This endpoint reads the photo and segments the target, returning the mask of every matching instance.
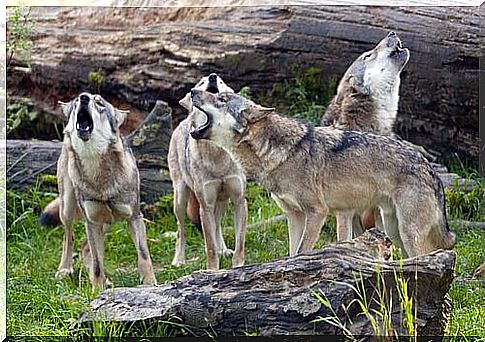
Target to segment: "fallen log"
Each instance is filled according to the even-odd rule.
[[[369,308],[384,311],[379,305],[379,296],[383,296],[392,321],[392,330],[399,335],[407,335],[402,308],[397,294],[396,279],[403,279],[408,282],[407,289],[417,310],[414,320],[418,335],[439,336],[443,334],[452,304],[446,296],[453,280],[455,255],[452,251],[437,251],[430,254],[402,261],[402,263],[382,260],[390,255],[391,241],[381,233],[373,229],[351,241],[335,244],[295,257],[220,271],[198,271],[164,285],[156,287],[116,288],[104,291],[90,304],[90,311],[83,313],[80,322],[88,326],[95,320],[122,322],[133,326],[168,322],[180,323],[186,326],[185,330],[195,335],[228,336],[256,333],[261,336],[285,334],[297,335],[320,334],[343,334],[342,329],[324,320],[329,317],[340,322],[354,335],[374,335],[375,331],[355,300],[359,298],[358,293],[365,294]],[[318,300],[316,294],[327,299],[331,307]]]
[[[171,181],[168,173],[167,158],[168,147],[171,135],[171,110],[165,102],[157,101],[151,112],[137,129],[126,137],[131,146],[138,163],[141,183],[141,199],[143,203],[148,204],[153,203],[158,200],[160,196],[171,192]],[[7,184],[9,188],[20,188],[37,183],[38,176],[45,174],[56,175],[57,160],[60,154],[62,142],[58,141],[14,140],[7,140]]]

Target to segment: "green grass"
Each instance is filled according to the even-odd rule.
[[[87,273],[78,254],[74,256],[74,278],[60,280],[53,277],[60,259],[63,228],[46,229],[39,227],[37,220],[42,208],[55,197],[55,193],[45,192],[45,186],[22,191],[7,191],[7,330],[9,335],[49,336],[90,334],[103,335],[170,336],[178,331],[173,322],[150,326],[145,329],[127,331],[125,327],[118,324],[97,323],[93,330],[80,329],[75,323],[80,314],[88,308],[89,303],[98,293],[92,292]],[[454,305],[453,315],[447,331],[451,335],[472,335],[485,336],[485,290],[482,282],[470,279],[474,269],[485,260],[485,234],[483,230],[452,227],[459,237],[457,248],[457,275],[463,280],[454,284],[450,292]],[[171,266],[175,242],[174,234],[166,234],[176,231],[176,222],[172,211],[171,196],[165,196],[160,202],[155,220],[147,222],[149,245],[158,283],[162,284],[205,267],[205,256],[202,235],[192,227],[188,227],[187,265],[179,268]],[[105,264],[108,277],[118,286],[135,286],[139,283],[136,269],[136,254],[125,221],[114,225],[111,231],[107,234]],[[247,231],[246,263],[259,263],[288,256],[288,243],[286,221]],[[247,192],[249,215],[249,223],[261,221],[281,213],[266,191],[258,186],[250,185]],[[459,196],[450,201],[453,195],[447,193],[448,203],[460,204],[460,211],[453,212],[454,218],[467,217],[485,221],[485,217],[477,210],[475,197],[463,202]],[[330,217],[316,247],[321,247],[336,239],[334,218]],[[229,210],[223,220],[225,241],[231,249],[234,245],[233,220]],[[85,237],[84,226],[78,222],[75,226],[76,241],[75,252],[79,252],[80,243]],[[226,268],[231,266],[231,259],[222,259],[221,267]],[[477,190],[474,196],[484,195],[482,190]]]

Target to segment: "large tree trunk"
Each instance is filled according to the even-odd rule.
[[[136,159],[140,174],[141,187],[140,191],[142,204],[151,204],[158,200],[160,195],[172,192],[170,177],[168,173],[167,156],[168,148],[171,135],[171,109],[163,101],[157,101],[154,107],[150,113],[138,128],[126,137],[131,146]],[[37,180],[37,176],[44,174],[56,175],[57,161],[61,151],[62,142],[57,141],[13,140],[7,140],[7,183],[9,188],[19,188],[34,184]]]
[[[358,293],[367,297],[368,307],[384,313],[386,307],[392,320],[392,330],[401,335],[408,335],[404,322],[406,317],[400,303],[396,281],[400,278],[408,282],[407,289],[413,304],[417,314],[414,320],[418,335],[439,336],[444,333],[451,305],[446,295],[453,279],[455,255],[452,251],[438,251],[416,258],[404,260],[401,267],[399,262],[390,262],[375,258],[376,255],[385,256],[390,252],[391,244],[384,234],[372,229],[355,240],[325,247],[300,256],[275,261],[214,272],[208,271],[198,271],[160,287],[117,288],[105,291],[91,303],[91,311],[81,316],[84,323],[97,319],[130,323],[161,323],[169,321],[186,325],[186,331],[198,335],[232,336],[255,332],[259,335],[291,334],[296,335],[321,334],[342,334],[343,330],[325,322],[312,322],[320,317],[336,317],[353,335],[374,335],[370,320],[365,316],[357,303],[352,301],[359,298]],[[336,314],[316,298],[315,293],[327,299]],[[379,295],[383,297],[384,307],[375,304],[380,302]],[[390,333],[386,331],[378,334]]]
[[[34,42],[30,74],[12,68],[8,74],[8,90],[10,95],[25,96],[47,108],[53,107],[58,99],[66,100],[85,89],[98,90],[116,104],[132,110],[130,128],[135,127],[147,109],[161,98],[177,109],[174,113],[177,123],[185,114],[178,106],[178,100],[204,75],[216,71],[234,88],[249,85],[256,97],[272,89],[274,84],[294,79],[293,66],[320,68],[325,72],[324,79],[340,78],[348,66],[359,54],[375,45],[390,30],[396,30],[411,53],[411,60],[402,75],[402,81],[398,133],[413,142],[449,155],[454,151],[478,164],[478,93],[480,42],[479,7],[404,7],[326,6],[267,6],[263,7],[174,8],[36,8],[33,38]],[[103,82],[91,82],[88,75],[93,72],[103,75]]]

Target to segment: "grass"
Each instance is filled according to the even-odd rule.
[[[42,208],[55,197],[55,193],[46,190],[41,182],[35,187],[20,192],[7,190],[7,309],[7,331],[9,335],[43,336],[92,334],[105,335],[167,336],[178,330],[172,323],[154,325],[138,331],[128,331],[118,324],[98,324],[90,331],[79,328],[75,323],[81,313],[87,309],[90,301],[99,293],[92,292],[87,273],[78,254],[74,256],[74,279],[55,279],[54,275],[60,259],[63,228],[46,229],[39,227],[37,221]],[[483,230],[451,227],[458,235],[459,241],[455,249],[457,253],[457,275],[462,281],[455,282],[449,294],[455,303],[452,318],[447,331],[450,336],[485,336],[485,289],[482,281],[470,279],[474,269],[485,260],[485,234]],[[172,212],[171,196],[165,196],[160,202],[155,219],[147,222],[147,234],[158,283],[162,284],[205,267],[205,258],[202,235],[193,228],[188,227],[187,266],[175,268],[170,264],[174,253],[175,238],[170,232],[176,231],[176,222]],[[135,249],[130,239],[126,223],[121,222],[114,225],[111,231],[107,234],[105,263],[108,277],[118,286],[136,286],[138,282]],[[285,257],[288,252],[287,229],[285,221],[254,230],[249,230],[247,234],[246,263],[259,263]],[[252,184],[248,188],[249,223],[257,222],[281,213],[265,190]],[[454,218],[472,218],[485,221],[485,218],[475,205],[477,198],[462,199],[466,196],[447,192],[448,204],[461,207],[458,211],[447,208]],[[321,247],[336,239],[334,220],[331,216],[316,247]],[[84,226],[78,222],[75,226],[76,240],[75,251],[79,251],[80,243],[85,237]],[[232,228],[226,228],[223,235],[229,247],[234,246],[234,232]],[[232,227],[232,216],[226,213],[223,220],[223,227]],[[223,259],[220,267],[230,267],[231,259]],[[469,196],[483,196],[483,187]]]
[[[174,322],[149,325],[142,329],[130,330],[120,324],[97,322],[91,330],[81,328],[75,324],[82,312],[88,309],[90,301],[99,294],[92,291],[86,271],[78,254],[74,254],[74,275],[72,279],[55,279],[54,274],[60,260],[63,228],[45,229],[38,226],[38,217],[43,207],[57,195],[52,191],[56,178],[43,177],[37,186],[23,191],[7,191],[7,333],[11,336],[77,336],[81,335],[138,336],[172,336],[181,330]],[[472,271],[485,261],[485,231],[457,226],[450,226],[458,235],[459,240],[455,250],[458,256],[456,272],[459,280],[454,283],[450,291],[454,304],[451,320],[447,328],[447,334],[454,336],[485,336],[485,282],[471,279]],[[174,267],[170,265],[174,254],[176,223],[172,210],[172,196],[164,196],[152,210],[155,214],[152,220],[146,222],[148,241],[158,283],[163,284],[205,267],[205,257],[203,239],[200,233],[189,225],[186,250],[188,263],[183,267]],[[282,111],[317,124],[336,89],[336,80],[325,80],[324,71],[314,67],[306,68],[294,67],[294,79],[275,85],[272,90],[257,99],[269,106],[275,105]],[[136,269],[136,253],[125,222],[114,224],[105,241],[105,264],[107,275],[116,286],[135,286],[139,283]],[[246,264],[265,262],[288,256],[288,238],[286,222],[278,222],[261,228],[248,231],[246,238]],[[448,216],[450,220],[464,220],[485,221],[483,202],[485,192],[483,182],[468,194],[458,191],[446,191]],[[258,222],[282,213],[264,189],[252,184],[247,189],[249,223]],[[318,248],[336,240],[335,219],[330,215],[317,244]],[[229,248],[234,248],[234,233],[232,216],[227,213],[223,219],[224,237]],[[478,173],[458,159],[457,167],[451,169],[467,178],[478,179]],[[75,226],[75,251],[79,251],[81,242],[85,237],[84,226],[78,222]],[[231,267],[231,259],[221,259],[221,268]],[[243,96],[251,96],[249,88],[242,90]],[[248,330],[247,335],[255,335]]]

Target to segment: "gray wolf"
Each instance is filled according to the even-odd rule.
[[[402,47],[401,41],[395,32],[390,31],[384,39],[379,42],[375,48],[360,55],[349,67],[340,81],[336,94],[330,103],[321,121],[322,127],[331,125],[338,128],[349,130],[355,130],[396,137],[392,131],[395,123],[398,109],[400,80],[401,72],[409,60],[410,54],[408,49]],[[353,232],[359,234],[365,229],[375,226],[382,226],[382,220],[378,208],[368,208],[360,217],[356,216],[352,218],[341,216],[345,214],[336,215],[337,223],[338,240],[347,240],[353,237],[351,233],[346,229],[346,225],[349,220],[353,220]]]
[[[355,131],[347,131],[329,127],[317,127],[274,113],[274,108],[265,108],[236,94],[228,93],[214,94],[198,90],[192,90],[192,105],[200,111],[194,113],[195,126],[193,136],[199,139],[207,139],[227,149],[249,174],[254,175],[257,181],[269,190],[288,218],[290,256],[311,250],[316,242],[329,210],[338,213],[346,213],[346,218],[360,213],[368,208],[377,206],[381,209],[386,234],[409,256],[424,254],[439,248],[452,248],[457,238],[449,230],[446,218],[443,188],[441,182],[427,160],[414,148],[390,137]],[[348,222],[350,232],[353,226]]]
[[[336,94],[327,108],[321,122],[322,126],[332,125],[341,129],[356,130],[385,135],[393,135],[393,128],[397,114],[399,98],[400,76],[401,72],[409,60],[410,54],[409,50],[402,47],[401,40],[392,30],[375,48],[360,55],[351,65],[345,73],[340,82]],[[370,208],[362,213],[361,217],[356,216],[352,218],[337,215],[337,236],[339,241],[350,239],[352,234],[346,228],[346,223],[352,219],[354,233],[360,234],[363,228],[383,225],[378,208]]]
[[[107,101],[100,96],[84,92],[68,103],[60,103],[67,122],[64,132],[64,138],[61,152],[57,165],[59,197],[47,206],[40,218],[41,224],[54,224],[59,217],[65,228],[62,256],[56,276],[64,276],[72,274],[72,257],[74,238],[72,226],[74,220],[79,216],[83,218],[86,224],[87,242],[83,249],[93,287],[104,288],[107,284],[103,265],[104,251],[104,233],[112,223],[122,218],[127,219],[130,233],[136,247],[138,259],[138,270],[143,284],[152,285],[156,283],[146,239],[146,230],[140,210],[139,191],[139,174],[133,154],[120,134],[119,128],[124,121],[127,112],[116,109]]]
[[[219,269],[219,255],[229,255],[233,253],[233,266],[240,266],[244,264],[244,252],[247,210],[245,195],[246,180],[243,170],[231,157],[229,153],[212,142],[205,140],[197,140],[197,133],[193,130],[194,124],[193,118],[197,115],[198,110],[192,106],[192,100],[189,92],[179,103],[191,113],[174,131],[171,138],[168,155],[168,164],[174,190],[174,212],[177,219],[178,230],[175,254],[172,265],[180,265],[185,263],[185,253],[186,235],[184,223],[185,215],[188,199],[195,197],[200,207],[200,214],[202,229],[204,235],[208,269]],[[223,237],[220,224],[221,218],[229,198],[234,205],[235,211],[236,242],[234,252],[226,247]],[[234,92],[215,74],[211,74],[199,81],[194,88],[208,91],[212,93],[227,92]]]
[[[345,73],[338,85],[337,93],[331,101],[321,121],[322,126],[334,125],[338,128],[362,131],[385,135],[391,135],[397,114],[399,98],[400,76],[401,72],[409,60],[410,54],[408,48],[402,48],[402,42],[392,30],[375,48],[360,55],[351,65]]]

